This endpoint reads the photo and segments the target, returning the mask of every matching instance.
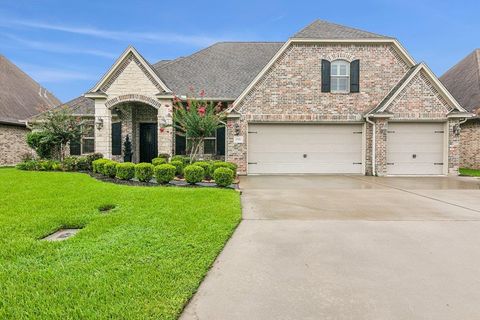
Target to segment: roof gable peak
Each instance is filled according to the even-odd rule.
[[[393,38],[378,34],[334,23],[323,20],[317,19],[295,34],[292,38],[324,39],[347,39],[351,40],[356,39],[391,39]]]

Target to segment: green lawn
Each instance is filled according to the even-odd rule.
[[[236,227],[241,217],[239,194],[232,190],[201,188],[135,187],[99,182],[85,174],[54,172],[28,172],[7,168],[0,171],[0,319],[176,319],[187,301],[195,291],[214,260]],[[84,227],[76,236],[61,242],[48,242],[37,240],[61,227]],[[116,208],[106,214],[99,213],[98,206],[115,203]]]
[[[480,177],[480,170],[470,169],[464,168],[460,168],[460,170],[459,170],[461,175],[469,176]]]

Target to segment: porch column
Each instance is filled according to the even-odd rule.
[[[158,138],[158,154],[162,153],[167,154],[171,156],[173,153],[173,138],[174,140],[173,131],[174,131],[172,126],[173,122],[173,108],[171,99],[159,99],[161,106],[157,112]]]
[[[106,158],[111,159],[112,155],[111,148],[111,129],[112,117],[111,110],[105,106],[106,98],[96,98],[95,101],[95,153],[101,153]]]

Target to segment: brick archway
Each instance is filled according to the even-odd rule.
[[[126,102],[141,102],[149,105],[157,109],[157,110],[161,108],[162,106],[159,101],[153,98],[147,96],[136,94],[127,94],[125,95],[121,95],[116,97],[109,100],[105,103],[105,106],[110,109],[114,106],[121,103]]]

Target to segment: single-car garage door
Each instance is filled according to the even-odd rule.
[[[440,175],[444,174],[444,146],[445,136],[443,123],[389,123],[387,133],[387,174],[394,175]]]
[[[358,124],[249,124],[248,132],[248,174],[326,173],[363,173],[362,156],[362,131],[363,125]]]

